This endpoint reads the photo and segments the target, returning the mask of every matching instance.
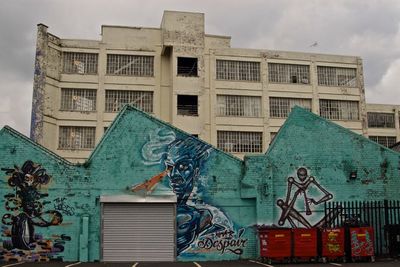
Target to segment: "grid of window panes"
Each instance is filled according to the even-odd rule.
[[[226,95],[217,95],[217,116],[227,116],[250,117],[261,117],[261,97],[257,96],[248,96]]]
[[[394,145],[396,142],[396,137],[394,136],[369,136],[369,139],[382,145],[386,147],[390,147]]]
[[[312,105],[312,99],[292,98],[271,97],[269,98],[270,110],[270,117],[273,118],[284,118],[288,117],[289,114],[294,106],[299,106],[311,111]]]
[[[359,105],[358,101],[331,100],[326,100],[320,99],[320,115],[321,117],[333,120],[359,120]]]
[[[318,84],[324,86],[336,86],[353,87],[357,87],[356,73],[356,69],[354,68],[326,67],[328,66],[319,66],[317,67],[318,79]]]
[[[393,113],[383,113],[373,112],[369,112],[367,113],[368,119],[368,127],[375,128],[395,128],[395,117]]]
[[[95,127],[91,127],[69,126],[59,126],[59,149],[74,149],[79,150],[90,149],[94,148],[95,144]]]
[[[274,83],[294,83],[309,84],[310,79],[310,75],[309,71],[310,67],[307,65],[282,64],[276,63],[268,63],[269,82]]]
[[[107,74],[115,75],[128,76],[151,77],[154,75],[154,57],[152,56],[127,55],[116,54],[107,54]]]
[[[116,112],[120,111],[125,104],[130,104],[141,110],[149,113],[153,113],[153,92],[149,91],[138,91],[116,90],[106,90],[105,107],[105,112]]]
[[[65,88],[61,88],[61,106],[60,110],[65,111],[96,111],[96,90],[92,89],[85,89]]]
[[[260,81],[260,63],[258,62],[241,61],[223,60],[216,60],[216,76],[217,80],[223,80],[244,81]]]
[[[227,152],[236,153],[257,153],[262,152],[262,132],[251,132],[229,131],[217,131],[217,147],[222,150]]]
[[[87,53],[67,52],[63,52],[63,71],[64,73],[73,74],[97,74],[98,64],[98,54],[94,53]]]

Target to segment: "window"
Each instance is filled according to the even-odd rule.
[[[268,66],[269,82],[274,83],[294,83],[309,84],[310,82],[309,66],[307,65],[280,64],[274,63],[269,63]]]
[[[270,117],[273,118],[284,118],[288,117],[288,116],[291,111],[293,107],[297,105],[306,109],[311,112],[311,106],[312,104],[311,99],[291,98],[270,97],[269,99],[270,105]]]
[[[319,66],[317,67],[318,77],[318,83],[319,85],[328,86],[336,86],[353,87],[357,87],[356,74],[356,69],[354,68],[343,68],[333,67]]]
[[[396,137],[394,136],[369,136],[369,139],[382,145],[386,147],[390,147],[394,145],[396,142]]]
[[[63,72],[69,74],[97,74],[98,62],[98,54],[92,53],[82,53],[68,52],[64,52],[63,55]]]
[[[153,77],[154,73],[153,68],[154,61],[154,57],[152,56],[125,55],[116,54],[107,54],[107,74],[115,75],[128,76]]]
[[[330,100],[322,100],[321,98],[320,103],[320,115],[321,117],[333,120],[359,120],[359,105],[357,101]]]
[[[65,111],[96,111],[96,90],[92,89],[79,89],[65,88],[61,88],[61,106],[60,110]]]
[[[178,57],[177,60],[177,75],[182,76],[198,76],[197,68],[198,68],[197,58]]]
[[[194,116],[198,116],[198,96],[188,95],[178,95],[177,102],[177,114],[180,115]]]
[[[125,104],[130,104],[141,110],[145,112],[152,113],[153,111],[153,92],[145,91],[138,91],[116,90],[106,90],[105,108],[105,112],[116,112],[120,111]]]
[[[250,117],[261,117],[261,97],[255,96],[246,96],[224,95],[217,95],[217,116],[227,116]]]
[[[262,132],[250,132],[228,131],[217,131],[217,147],[222,150],[227,152],[240,153],[258,153],[262,152]]]
[[[95,127],[87,127],[65,126],[60,126],[59,131],[59,149],[78,149],[76,150],[90,149],[94,148],[95,142]]]
[[[393,113],[381,113],[369,112],[367,113],[368,117],[368,127],[375,128],[395,128],[395,117]]]
[[[223,60],[216,60],[216,76],[217,80],[225,80],[246,81],[260,81],[260,63],[258,62],[239,61]]]

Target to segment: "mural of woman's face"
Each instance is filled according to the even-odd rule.
[[[187,155],[169,155],[165,162],[166,166],[169,170],[168,175],[170,179],[169,180],[170,185],[175,193],[177,194],[178,200],[183,199],[187,199],[192,191],[194,186],[194,181],[198,174],[198,170],[197,163]]]

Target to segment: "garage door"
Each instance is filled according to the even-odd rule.
[[[175,203],[103,203],[102,216],[102,261],[175,261]]]

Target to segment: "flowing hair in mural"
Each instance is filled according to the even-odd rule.
[[[49,194],[40,192],[41,186],[47,185],[50,181],[51,177],[41,165],[33,163],[29,160],[23,164],[21,168],[14,166],[14,168],[1,168],[8,176],[8,185],[16,190],[4,196],[6,200],[5,207],[8,213],[2,215],[3,231],[3,236],[10,236],[11,240],[3,241],[3,258],[7,260],[6,255],[11,259],[18,259],[28,254],[22,251],[41,251],[42,255],[36,255],[37,258],[30,258],[33,260],[38,260],[43,256],[48,260],[48,256],[64,250],[63,242],[71,238],[65,235],[58,237],[59,242],[52,242],[50,239],[44,240],[41,235],[35,233],[35,227],[46,227],[60,225],[63,220],[62,214],[56,210],[45,210],[45,205],[51,201],[43,201]],[[10,230],[7,226],[12,226]],[[34,254],[30,252],[30,257]]]
[[[168,184],[177,197],[177,254],[179,255],[190,248],[204,249],[218,251],[222,253],[229,251],[236,254],[242,254],[247,239],[241,239],[244,229],[240,230],[240,237],[232,243],[225,243],[229,239],[234,239],[237,233],[233,229],[233,224],[223,211],[218,208],[205,203],[202,199],[207,177],[207,171],[206,162],[210,158],[212,150],[211,146],[192,137],[177,138],[172,131],[162,130],[157,130],[154,132],[150,133],[149,140],[142,148],[142,155],[147,165],[160,164],[163,171],[142,183],[132,186],[131,190],[135,192],[143,189],[150,193],[155,187],[164,177],[168,179]],[[242,243],[238,241],[240,239]]]

